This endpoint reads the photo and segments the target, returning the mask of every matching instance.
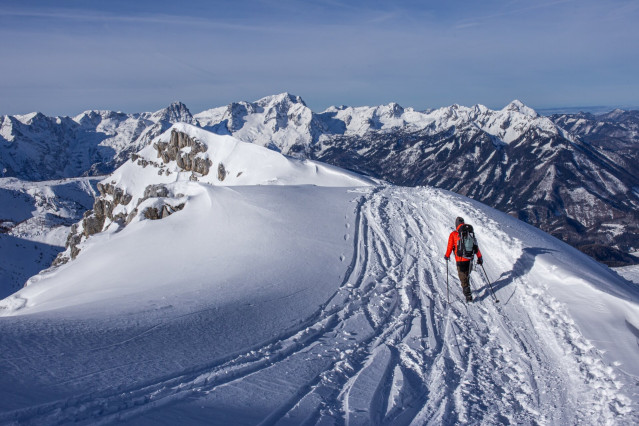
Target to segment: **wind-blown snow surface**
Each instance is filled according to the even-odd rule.
[[[77,258],[1,303],[0,422],[50,423],[77,422],[90,424],[123,420],[138,423],[275,424],[329,423],[364,424],[520,423],[563,424],[637,423],[639,362],[639,290],[610,270],[555,239],[508,216],[455,194],[430,188],[279,186],[216,187],[196,182],[182,182],[187,207],[163,220],[134,222],[117,233],[95,234]],[[476,272],[471,275],[476,303],[463,304],[457,278],[450,267],[450,305],[447,300],[447,266],[442,257],[452,221],[459,214],[475,225],[487,270],[500,303],[493,303],[485,279]]]

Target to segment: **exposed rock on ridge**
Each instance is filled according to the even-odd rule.
[[[186,171],[192,171],[201,175],[207,175],[212,164],[210,160],[199,155],[207,150],[206,146],[184,133],[172,130],[169,142],[156,142],[153,146],[157,151],[157,156],[162,159],[166,165],[171,161],[177,161],[177,166]],[[183,148],[189,148],[187,151]]]

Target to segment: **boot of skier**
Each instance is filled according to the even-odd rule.
[[[473,256],[477,255],[477,262],[480,266],[483,262],[482,255],[476,242],[473,231],[471,226],[465,224],[463,218],[457,217],[455,223],[455,230],[450,233],[445,258],[448,262],[450,255],[454,250],[457,269],[463,292],[467,302],[473,301],[469,280]],[[465,250],[464,245],[470,248]],[[466,232],[469,227],[470,231]]]

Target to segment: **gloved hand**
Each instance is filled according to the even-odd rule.
[[[448,256],[444,256],[444,259],[448,262],[449,261],[449,257]]]
[[[484,258],[481,257],[477,258],[477,263],[478,265],[482,265],[483,263],[483,259]]]

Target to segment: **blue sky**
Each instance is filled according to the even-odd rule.
[[[0,4],[0,34],[2,57],[0,68],[0,115],[40,111],[50,115],[73,115],[88,109],[109,109],[129,112],[154,111],[180,99],[193,113],[239,100],[251,101],[285,91],[301,96],[312,109],[319,112],[331,105],[377,105],[392,102],[421,109],[457,104],[470,105],[479,103],[499,109],[515,98],[535,108],[574,106],[639,106],[639,2],[635,0],[485,1],[355,1],[333,0],[307,1],[278,0],[192,1],[22,1],[4,0]]]

